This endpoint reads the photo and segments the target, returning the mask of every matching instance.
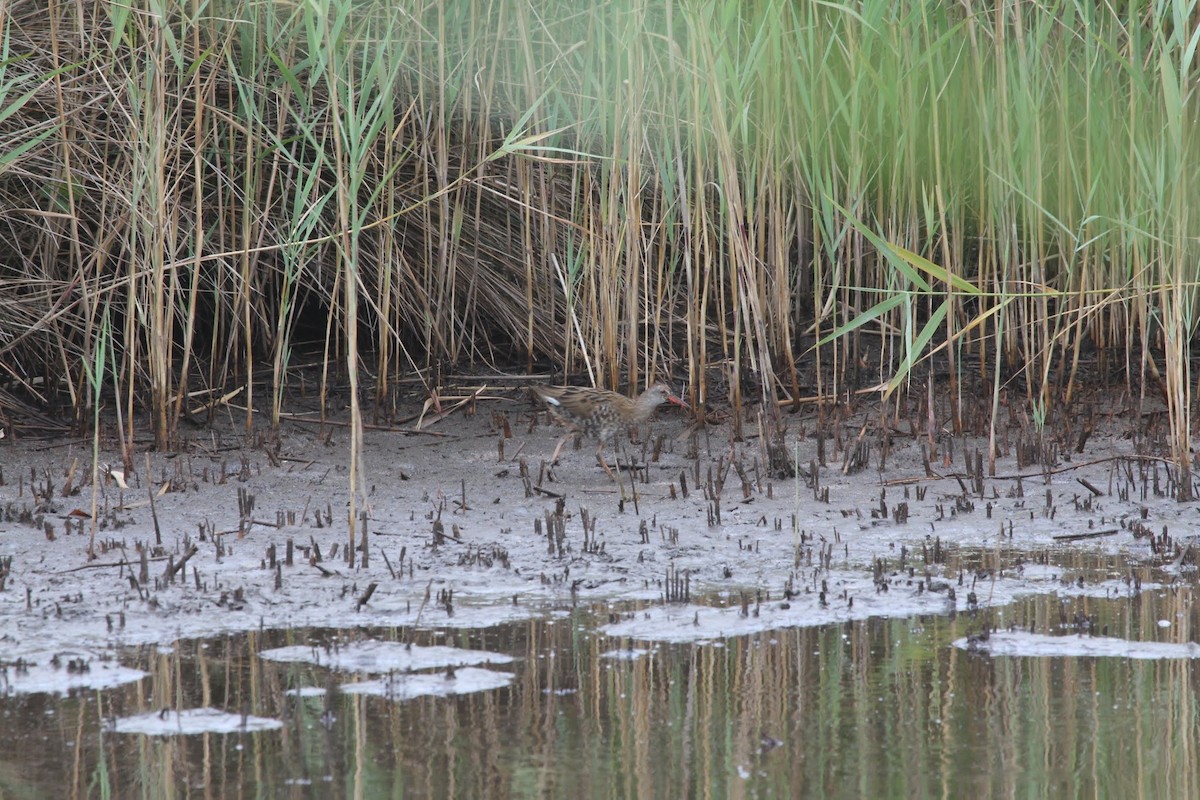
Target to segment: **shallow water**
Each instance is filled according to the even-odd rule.
[[[637,617],[652,608],[592,606],[560,611],[554,617],[482,630],[311,630],[268,631],[122,652],[121,664],[148,673],[142,680],[108,689],[79,690],[70,696],[10,693],[0,699],[0,796],[10,797],[694,797],[1012,797],[1039,796],[1200,797],[1200,658],[1106,656],[995,656],[953,644],[986,628],[1100,642],[1122,641],[1196,642],[1200,619],[1190,586],[1146,590],[1123,598],[1039,596],[980,613],[866,620],[815,628],[793,628],[707,642],[666,644],[615,638],[597,632],[615,616]],[[412,654],[435,644],[509,656],[481,666],[509,679],[507,685],[464,694],[401,699],[394,689],[409,680],[396,674],[392,694],[356,694],[348,683],[388,677],[386,653],[410,653],[377,642],[413,643]],[[117,733],[121,719],[163,718],[163,732],[184,724],[171,714],[201,707],[231,712],[233,733],[201,720],[195,734]],[[373,674],[263,657],[265,650],[305,644],[322,664],[357,653],[374,660]],[[430,669],[434,687],[472,688],[468,667]],[[244,732],[239,725],[243,715],[280,721],[279,729]],[[302,658],[303,648],[278,652]]]

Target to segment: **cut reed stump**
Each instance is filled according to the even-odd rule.
[[[603,447],[618,431],[648,419],[661,404],[668,402],[687,408],[687,404],[663,382],[657,382],[633,399],[609,390],[581,387],[531,387],[531,392],[542,401],[550,412],[572,429],[558,442],[550,463],[555,463],[565,442],[578,431],[597,440],[596,459],[615,483],[617,478],[603,457]]]

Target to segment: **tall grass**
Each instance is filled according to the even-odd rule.
[[[721,381],[738,410],[742,391],[794,406],[809,394],[832,399],[868,380],[898,393],[931,356],[950,377],[944,393],[949,424],[961,430],[964,383],[980,382],[1042,413],[1076,399],[1090,353],[1124,365],[1130,388],[1167,398],[1176,464],[1187,471],[1192,399],[1189,353],[1195,327],[1197,245],[1196,2],[1092,6],[1088,4],[727,2],[587,4],[517,0],[439,4],[332,0],[294,5],[223,0],[176,6],[13,1],[0,8],[0,200],[8,217],[0,236],[0,370],[34,392],[45,376],[84,421],[99,318],[110,309],[120,382],[112,388],[128,419],[137,409],[162,446],[171,443],[180,415],[228,403],[281,418],[297,346],[321,352],[330,368],[321,388],[348,381],[353,413],[389,414],[398,379],[417,373],[434,386],[439,363],[530,366],[549,361],[608,386],[685,377],[701,412]]]

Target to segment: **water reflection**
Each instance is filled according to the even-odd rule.
[[[593,632],[610,614],[608,607],[578,608],[559,617],[484,631],[271,631],[124,653],[122,661],[151,675],[136,685],[66,697],[15,695],[0,699],[0,796],[407,797],[821,797],[1039,796],[1200,797],[1199,667],[1196,660],[1140,661],[1122,658],[994,657],[949,646],[952,641],[990,625],[1075,636],[1081,618],[1097,633],[1147,641],[1195,641],[1200,622],[1190,587],[1151,590],[1126,599],[1042,597],[974,616],[874,619],[826,628],[782,630],[706,644],[666,645],[614,640]],[[511,655],[509,686],[466,695],[397,701],[336,690],[352,676],[305,663],[266,661],[258,652],[288,645],[344,646],[370,639],[454,646]],[[282,720],[281,731],[177,736],[124,735],[111,732],[111,719],[158,711],[208,708]],[[650,651],[639,657],[612,656],[634,646]]]

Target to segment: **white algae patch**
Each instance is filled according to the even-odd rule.
[[[599,656],[602,658],[616,660],[635,661],[643,657],[651,655],[654,651],[650,649],[630,647],[630,648],[606,651]]]
[[[493,690],[509,685],[514,677],[509,673],[471,667],[465,667],[436,673],[404,674],[395,674],[376,680],[346,684],[340,687],[341,692],[374,695],[393,700],[405,700],[425,696],[448,696]]]
[[[315,646],[294,645],[262,651],[259,656],[268,660],[288,662],[304,662],[342,671],[376,673],[400,671],[404,672],[484,664],[508,664],[514,660],[511,656],[497,653],[444,646],[420,646],[393,642],[367,641],[339,645],[336,649],[327,649]]]
[[[344,672],[387,673],[383,678],[345,684],[339,687],[341,692],[376,695],[393,700],[405,700],[422,696],[446,696],[492,690],[510,684],[513,674],[484,669],[471,665],[512,663],[514,659],[506,654],[444,646],[423,646],[381,641],[369,641],[340,644],[335,648],[297,645],[261,651],[260,657],[272,661],[309,663]],[[437,670],[437,672],[415,672],[418,670]]]
[[[116,719],[111,725],[111,731],[117,733],[159,736],[212,734],[225,734],[276,730],[284,727],[279,720],[252,716],[233,714],[211,708],[198,708],[179,711],[167,710]]]
[[[823,606],[815,593],[798,596],[789,601],[751,602],[745,606],[714,607],[694,604],[664,604],[635,613],[620,621],[604,625],[600,630],[609,636],[668,643],[704,642],[792,627],[811,627],[877,616],[903,617],[927,613],[942,613],[965,608],[966,601],[961,593],[952,601],[947,591],[919,593],[911,587],[902,587],[879,595],[867,580],[844,583],[837,597],[827,598]],[[1007,602],[1012,596],[1005,592],[1002,597]]]
[[[986,652],[994,656],[1047,657],[1100,657],[1138,659],[1185,659],[1200,658],[1200,644],[1194,643],[1142,642],[1110,637],[1094,637],[1083,635],[1063,635],[1059,636],[1016,632],[992,632],[986,640],[974,637],[957,639],[952,643],[955,647]]]
[[[108,689],[141,680],[148,673],[122,666],[106,654],[77,651],[30,653],[15,661],[5,659],[0,670],[0,695],[44,693],[65,694],[73,690],[93,690]]]

